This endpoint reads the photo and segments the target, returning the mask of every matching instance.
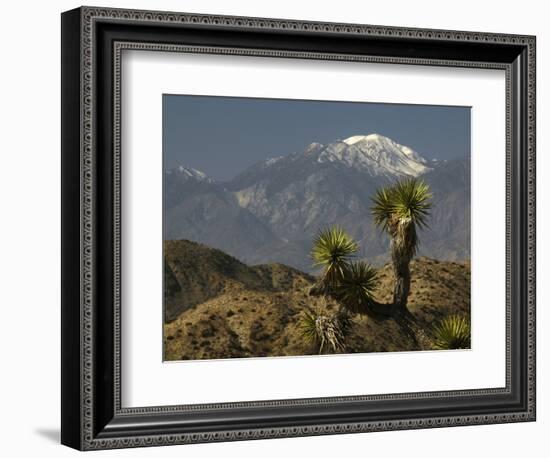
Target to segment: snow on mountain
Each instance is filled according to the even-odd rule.
[[[432,170],[431,164],[417,152],[406,146],[400,144],[387,137],[374,133],[367,135],[355,135],[342,140],[337,140],[327,145],[315,142],[310,144],[302,153],[293,153],[285,156],[271,157],[251,167],[246,171],[253,174],[260,170],[267,170],[277,164],[277,166],[301,160],[322,164],[327,163],[334,163],[366,173],[372,176],[394,177],[411,176],[416,177]],[[181,165],[166,173],[176,175],[186,180],[193,179],[199,182],[217,183],[202,171]]]
[[[185,180],[193,179],[199,182],[215,183],[215,180],[211,178],[201,171],[190,167],[185,167],[181,165],[174,169],[166,172],[169,174],[173,173],[181,177]]]
[[[322,151],[325,146],[321,143],[313,142],[305,149],[304,154],[306,156],[310,156]]]
[[[401,145],[387,137],[377,134],[355,135],[340,141],[333,142],[321,150],[317,158],[318,163],[337,162],[347,166],[366,171],[373,176],[419,176],[431,170],[427,165],[427,161],[411,148]]]
[[[284,159],[285,156],[277,156],[279,157],[274,157],[266,159],[265,162],[265,166],[269,166],[274,164],[278,162],[283,159]]]
[[[356,136],[352,136],[343,140],[343,142],[349,145],[352,145],[361,141],[367,140],[368,136],[362,135],[354,135]],[[375,135],[377,134],[373,134],[371,135]]]

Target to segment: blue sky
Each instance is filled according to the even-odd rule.
[[[195,168],[220,181],[229,180],[249,166],[266,158],[303,151],[311,142],[327,143],[355,135],[377,133],[389,137],[397,142],[410,147],[428,159],[449,159],[470,156],[470,107],[464,107],[297,100],[184,95],[163,95],[163,149],[165,170],[181,165]]]

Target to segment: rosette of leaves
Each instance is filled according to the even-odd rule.
[[[442,320],[434,326],[433,335],[433,345],[435,349],[442,349],[446,350],[459,349],[466,349],[470,348],[471,342],[471,333],[470,324],[466,317],[458,315],[452,315]]]
[[[320,280],[317,285],[321,293],[327,294],[331,292],[340,282],[346,271],[352,258],[359,248],[357,243],[339,226],[335,226],[320,231],[314,240],[313,247],[311,254],[315,266],[323,266],[323,271]]]
[[[334,289],[334,295],[338,302],[348,310],[353,313],[362,313],[366,311],[374,299],[374,293],[378,284],[377,271],[367,263],[362,261],[349,264],[346,268],[344,274],[337,285]]]

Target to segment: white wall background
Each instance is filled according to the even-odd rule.
[[[60,247],[60,12],[79,6],[79,2],[65,0],[53,2],[11,2],[2,6],[0,93],[0,210],[2,217],[0,227],[0,429],[1,433],[0,450],[3,456],[69,456],[77,453],[59,445]],[[250,0],[157,0],[98,1],[93,4],[104,6],[302,19],[527,34],[537,35],[538,41],[538,255],[539,296],[538,301],[538,421],[533,423],[274,440],[103,452],[110,456],[175,456],[184,454],[191,457],[237,456],[241,457],[314,455],[319,456],[337,456],[345,453],[375,456],[469,457],[489,452],[493,456],[508,457],[525,455],[544,456],[550,424],[550,397],[544,387],[549,386],[549,336],[550,314],[547,308],[550,296],[544,282],[550,274],[548,232],[550,228],[550,217],[543,211],[549,207],[550,180],[544,179],[550,171],[549,136],[544,128],[550,121],[550,97],[546,81],[550,79],[549,47],[550,36],[544,2],[534,0],[514,1],[505,0],[484,2],[469,0],[449,3],[427,0],[382,2],[309,0],[300,2],[289,0],[262,2]]]

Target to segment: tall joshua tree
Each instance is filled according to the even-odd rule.
[[[428,185],[421,180],[410,178],[399,181],[392,185],[379,188],[373,198],[372,214],[376,225],[389,234],[391,241],[391,257],[395,279],[393,294],[393,308],[396,313],[407,311],[407,302],[410,289],[410,261],[416,253],[419,242],[417,234],[418,229],[427,227],[427,220],[431,206],[430,200],[432,196]]]

